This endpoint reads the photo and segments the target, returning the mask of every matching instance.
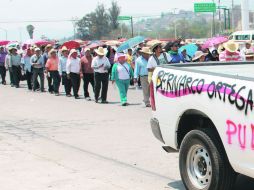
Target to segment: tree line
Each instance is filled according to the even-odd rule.
[[[119,26],[118,17],[120,15],[121,9],[116,1],[111,1],[111,6],[108,10],[104,4],[99,3],[94,11],[90,13],[85,15],[83,18],[76,22],[77,30],[77,37],[80,39],[84,40],[101,39],[109,37],[111,37],[113,33],[117,30]]]

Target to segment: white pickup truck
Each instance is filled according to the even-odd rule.
[[[151,120],[151,125],[154,136],[163,143],[163,148],[168,152],[172,152],[179,151],[179,164],[181,176],[186,189],[191,190],[232,190],[238,173],[254,178],[254,113],[253,109],[254,91],[254,62],[245,62],[243,63],[213,63],[185,64],[158,66],[154,71],[152,81],[150,85],[153,116]]]

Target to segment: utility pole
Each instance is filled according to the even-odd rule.
[[[176,12],[177,8],[175,8],[173,9],[174,17],[174,31],[175,35],[174,33],[175,39],[176,41],[177,37],[177,29],[176,16]]]
[[[131,15],[131,27],[132,39],[134,36],[134,30],[133,21],[133,17]]]
[[[234,25],[234,0],[232,0],[232,6],[231,19],[232,20],[231,27],[234,31],[235,30]]]
[[[215,26],[215,13],[217,12],[213,12],[213,16],[212,27],[212,36],[215,36],[215,31],[216,33]],[[213,1],[213,3],[215,3],[214,0]]]
[[[241,6],[242,22],[242,30],[249,30],[249,0],[242,0],[241,2]]]

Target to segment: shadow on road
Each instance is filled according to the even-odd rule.
[[[239,175],[236,181],[236,184],[233,190],[253,190],[254,188],[254,179],[247,177],[248,176]],[[174,181],[176,182],[172,182],[168,184],[168,186],[177,190],[185,190],[185,188],[182,182],[183,181]]]

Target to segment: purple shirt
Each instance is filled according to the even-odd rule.
[[[0,66],[4,66],[5,60],[5,58],[7,54],[7,52],[4,52],[0,53]]]

